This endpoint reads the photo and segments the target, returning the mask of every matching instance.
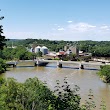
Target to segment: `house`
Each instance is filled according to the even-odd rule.
[[[61,59],[64,59],[62,58],[66,57],[67,53],[65,51],[61,51],[55,54]]]

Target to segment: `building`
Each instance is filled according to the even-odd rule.
[[[64,51],[61,51],[55,54],[59,57],[58,58],[62,59],[66,57],[67,55],[68,54]]]
[[[69,47],[69,51],[70,49],[72,53],[75,54],[77,55],[75,56],[79,56],[79,51],[78,47],[74,46],[70,46],[72,47]]]
[[[40,50],[42,53],[44,55],[48,54],[48,48],[44,46],[40,48]]]
[[[76,55],[77,56],[79,56],[79,50],[77,46],[72,46],[66,45],[65,47],[64,45],[64,50],[68,55],[72,53]]]
[[[71,54],[73,52],[69,49],[66,51],[67,55]]]
[[[64,46],[64,51],[67,51],[69,47],[68,46]]]
[[[35,48],[35,53],[36,53],[40,52],[41,48],[42,47],[38,46],[36,47]]]

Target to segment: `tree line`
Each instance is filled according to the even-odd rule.
[[[60,50],[64,50],[64,46],[77,46],[79,49],[80,50],[84,52],[88,52],[92,53],[93,56],[98,57],[110,57],[110,41],[93,41],[89,40],[85,41],[62,41],[64,40],[59,41],[55,40],[51,41],[53,40],[41,39],[32,39],[16,40],[15,39],[13,40],[6,41],[7,46],[11,46],[13,41],[13,45],[17,46],[21,46],[20,45],[25,47],[29,47],[29,49],[32,45],[36,46],[38,45],[42,46],[44,45],[48,47],[50,51],[54,51],[58,52]]]

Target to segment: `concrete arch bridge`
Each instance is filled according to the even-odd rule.
[[[91,62],[77,61],[69,61],[55,60],[46,60],[41,59],[37,60],[29,60],[15,61],[9,61],[5,63],[9,66],[16,67],[18,63],[27,62],[33,62],[34,66],[45,66],[49,63],[55,63],[57,67],[61,68],[64,66],[62,65],[71,64],[78,65],[79,70],[80,69],[85,69],[83,68],[87,65],[89,65],[93,66],[91,65],[95,66],[108,65],[110,65],[110,63],[95,62]]]

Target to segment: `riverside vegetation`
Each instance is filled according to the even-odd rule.
[[[2,73],[6,71],[6,64],[4,60],[0,58],[0,73]]]
[[[43,83],[36,78],[31,78],[27,79],[24,83],[20,83],[15,80],[16,79],[8,78],[7,80],[5,79],[0,79],[0,110],[94,110],[96,106],[93,100],[93,96],[91,90],[90,91],[89,97],[88,101],[85,101],[85,104],[81,105],[80,101],[81,99],[80,95],[77,93],[79,90],[79,88],[76,84],[75,86],[72,90],[70,87],[70,85],[68,85],[66,77],[64,80],[64,83],[61,87],[59,81],[56,81],[57,84],[54,91],[51,91],[46,85],[46,83]],[[102,103],[100,107],[100,110],[106,110],[106,107],[104,103]]]
[[[110,83],[110,65],[107,65],[99,67],[102,69],[98,72],[98,74],[101,78],[102,81],[106,83]]]

